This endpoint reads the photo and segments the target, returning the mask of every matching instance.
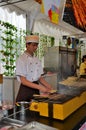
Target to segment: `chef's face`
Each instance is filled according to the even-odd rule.
[[[28,43],[26,44],[27,50],[30,54],[32,54],[36,51],[38,47],[38,43]]]

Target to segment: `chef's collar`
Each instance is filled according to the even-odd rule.
[[[27,56],[32,57],[34,57],[34,54],[33,56],[26,51],[24,52]]]

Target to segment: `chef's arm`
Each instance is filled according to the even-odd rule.
[[[51,90],[52,88],[52,86],[41,76],[39,80],[40,83],[44,86]]]
[[[41,85],[33,83],[34,82],[31,82],[24,77],[25,76],[20,76],[20,80],[22,84],[28,87],[29,87],[40,90],[40,91],[44,92],[48,92],[48,89],[45,87]]]

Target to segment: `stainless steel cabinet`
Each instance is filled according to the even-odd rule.
[[[77,61],[76,60],[76,50],[74,49],[72,49],[64,47],[59,47],[59,60],[60,58],[59,63],[59,68],[61,72],[61,78],[65,78],[69,76],[73,76],[75,73]]]
[[[51,70],[55,72],[57,72],[57,77],[60,81],[61,80],[68,77],[69,76],[70,76],[74,75],[76,68],[76,62],[77,64],[76,59],[76,50],[74,49],[69,48],[65,47],[61,47],[58,46],[54,47],[45,48],[44,63],[44,67],[48,69],[46,70]]]

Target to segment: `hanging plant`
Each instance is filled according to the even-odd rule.
[[[18,39],[21,39],[23,35],[21,37],[19,33],[20,30],[16,29],[18,28],[13,25],[7,22],[0,21],[0,24],[2,28],[1,33],[2,31],[1,36],[1,41],[2,41],[1,45],[2,49],[1,48],[0,52],[2,56],[1,55],[1,60],[3,63],[4,72],[3,75],[8,76],[14,76],[15,72],[15,62],[17,58],[21,52],[21,47],[19,46],[23,44],[19,42],[23,42],[22,41]],[[20,53],[19,51],[20,49]]]
[[[54,37],[49,36],[42,34],[40,34],[40,35],[37,33],[34,34],[38,35],[39,35],[39,39],[39,44],[38,48],[35,53],[36,56],[39,57],[39,58],[41,61],[44,55],[44,51],[45,53],[44,49],[47,47],[53,47],[55,42],[55,41]]]

